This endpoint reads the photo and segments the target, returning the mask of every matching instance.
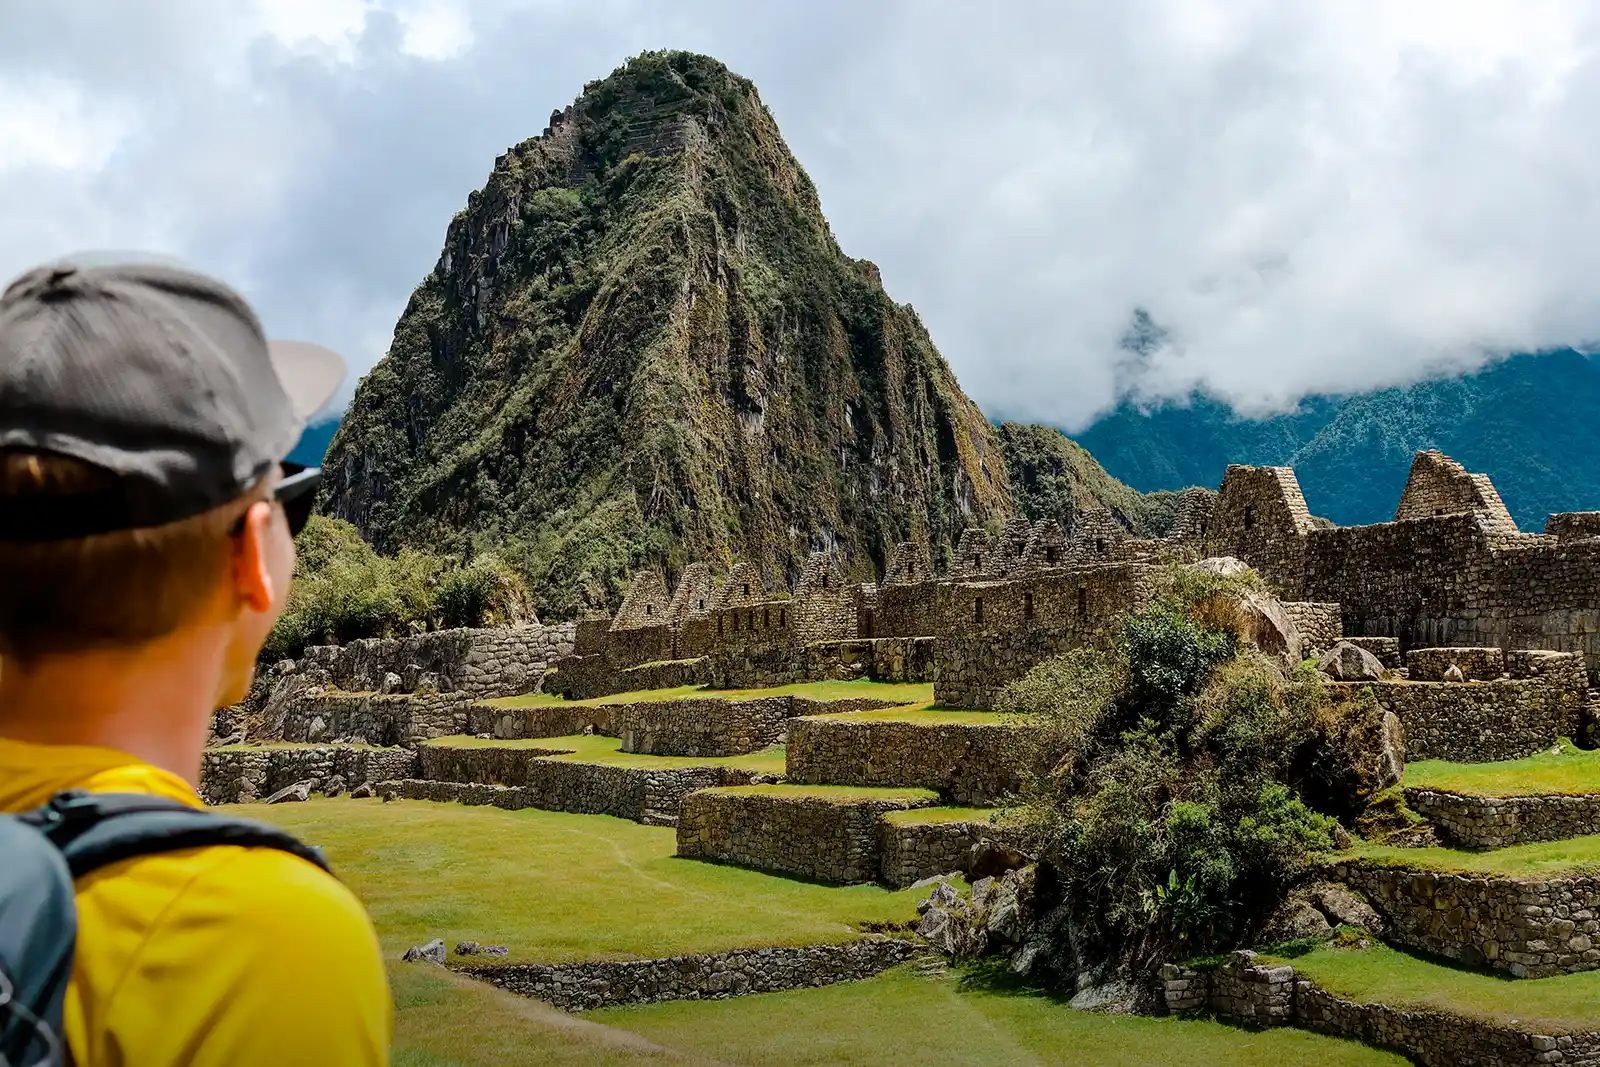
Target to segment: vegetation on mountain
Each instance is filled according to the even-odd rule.
[[[327,453],[323,508],[352,523],[384,553],[411,546],[468,557],[491,550],[521,574],[540,612],[558,618],[616,605],[629,571],[648,564],[674,572],[691,561],[756,560],[773,584],[792,583],[809,551],[837,549],[853,577],[875,580],[896,541],[920,540],[941,565],[963,527],[997,525],[1015,514],[1014,471],[1029,481],[1019,500],[1025,512],[1070,521],[1073,508],[1105,503],[1133,525],[1160,523],[1161,505],[1147,506],[1054,430],[1017,427],[998,433],[961,390],[913,308],[890,300],[872,263],[845,256],[830,231],[815,191],[750,82],[704,56],[672,52],[642,54],[586,90],[542,135],[511,148],[449,226],[443,255],[409,300],[387,355],[361,383]]]
[[[998,425],[998,436],[1019,514],[1031,520],[1054,519],[1069,528],[1076,514],[1088,508],[1105,507],[1124,525],[1141,537],[1164,537],[1174,521],[1179,494],[1170,490],[1144,494],[1110,476],[1085,448],[1052,427],[1005,422]]]
[[[391,557],[378,554],[348,522],[314,515],[296,542],[298,560],[286,610],[269,635],[259,658],[266,663],[298,656],[305,646],[368,637],[394,637],[416,630],[511,624],[528,620],[532,614],[527,591],[518,573],[496,556],[486,553],[470,558],[446,557],[408,548]]]
[[[1437,448],[1475,471],[1489,473],[1518,524],[1525,530],[1542,531],[1547,514],[1600,507],[1600,467],[1586,435],[1600,417],[1600,366],[1593,357],[1565,350],[1510,358],[1468,374],[1354,395],[1308,397],[1289,413],[1259,420],[1241,418],[1225,404],[1201,394],[1148,409],[1128,400],[1076,436],[1113,475],[1144,491],[1219,484],[1228,463],[1292,465],[1313,511],[1344,526],[1392,520],[1415,450]]]
[[[860,577],[873,575],[898,539],[923,539],[939,554],[965,524],[995,524],[1013,513],[1006,470],[987,421],[961,391],[913,309],[887,297],[873,265],[842,254],[828,228],[814,186],[789,151],[753,85],[713,60],[683,53],[649,53],[595,83],[540,136],[510,149],[449,228],[444,253],[412,296],[387,356],[362,382],[329,451],[326,506],[385,550],[418,545],[466,554],[491,546],[524,573],[540,610],[560,617],[616,602],[627,572],[638,566],[752,558],[771,568],[770,580],[793,579],[809,550],[837,547]]]

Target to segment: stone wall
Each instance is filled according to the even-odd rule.
[[[511,810],[529,808],[583,814],[609,815],[651,825],[676,826],[684,798],[698,790],[719,786],[748,784],[755,774],[730,768],[709,767],[674,769],[646,769],[605,765],[546,757],[529,759],[524,784],[514,785],[411,779],[388,781],[382,784],[404,798],[476,805],[491,805]]]
[[[1438,836],[1449,845],[1472,849],[1495,849],[1517,844],[1558,840],[1600,833],[1600,794],[1481,797],[1427,789],[1406,789],[1407,805],[1429,820]]]
[[[1301,634],[1303,641],[1303,654],[1307,656],[1318,656],[1330,649],[1342,639],[1343,630],[1341,605],[1337,603],[1294,601],[1284,601],[1282,606]]]
[[[332,742],[386,746],[411,745],[420,740],[464,733],[473,699],[463,693],[361,694],[311,687],[284,703],[282,717],[270,732],[270,740],[313,743]]]
[[[755,752],[783,740],[792,710],[792,700],[785,696],[736,701],[712,698],[641,702],[620,706],[615,719],[624,751],[660,755],[708,757],[734,756]]]
[[[618,668],[603,654],[564,657],[547,676],[543,687],[545,691],[563,696],[570,700],[584,700],[619,693],[687,686],[707,684],[706,661],[702,659],[649,662],[630,667]]]
[[[1573,540],[1600,537],[1600,511],[1557,513],[1548,516],[1544,532],[1561,540]]]
[[[311,646],[295,664],[299,670],[325,670],[334,685],[349,692],[372,692],[384,689],[385,676],[392,673],[401,679],[400,690],[416,690],[426,675],[432,675],[438,692],[461,692],[476,698],[522,694],[536,690],[549,665],[572,651],[575,634],[573,623],[551,626],[535,625],[478,629],[452,629],[394,639],[360,639],[341,646]]]
[[[845,799],[784,795],[754,791],[713,789],[692,793],[684,799],[678,827],[677,854],[801,876],[835,884],[874,882],[879,872],[877,822],[883,812],[923,806],[927,802],[899,798]]]
[[[1491,681],[1441,682],[1385,681],[1366,683],[1330,683],[1329,689],[1336,699],[1344,699],[1366,686],[1380,705],[1396,714],[1403,726],[1408,760],[1443,759],[1455,762],[1487,762],[1524,757],[1554,745],[1559,738],[1574,736],[1583,704],[1586,678],[1580,659],[1565,657],[1565,665],[1551,664],[1550,674],[1528,678],[1502,678]]]
[[[1499,648],[1448,647],[1411,649],[1405,656],[1408,679],[1414,681],[1442,681],[1451,666],[1456,666],[1467,680],[1490,680],[1499,678],[1507,672],[1504,652]]]
[[[1234,953],[1226,963],[1214,969],[1201,970],[1168,964],[1161,973],[1168,1010],[1181,1014],[1210,1010],[1222,1018],[1252,1026],[1290,1025],[1399,1052],[1425,1067],[1520,1067],[1551,1063],[1587,1067],[1600,1064],[1600,1032],[1542,1033],[1430,1009],[1359,1003],[1335,994],[1296,974],[1291,966],[1257,963],[1253,953]]]
[[[1485,475],[1468,473],[1462,465],[1434,449],[1417,453],[1395,514],[1396,522],[1460,513],[1480,513],[1496,529],[1516,532],[1516,526],[1496,489]]]
[[[1398,671],[1404,663],[1398,640],[1391,637],[1377,637],[1345,636],[1343,640],[1366,650],[1377,658],[1384,668]]]
[[[323,783],[338,774],[349,787],[414,773],[418,753],[407,748],[368,748],[342,744],[267,748],[232,746],[205,750],[202,756],[200,793],[211,804],[256,802],[288,786],[311,778]]]
[[[489,734],[504,740],[576,736],[590,731],[607,736],[620,736],[615,717],[619,709],[617,705],[587,705],[555,704],[514,707],[503,707],[473,702],[467,709],[465,728],[455,732],[476,735]]]
[[[1281,599],[1338,602],[1342,597],[1304,593],[1305,542],[1313,527],[1306,502],[1291,468],[1230,465],[1206,526],[1205,556],[1235,556],[1250,564],[1273,587]]]
[[[934,639],[930,638],[877,638],[845,641],[818,642],[801,646],[769,646],[758,648],[724,650],[707,659],[702,674],[705,684],[721,689],[767,688],[810,681],[849,680],[864,677],[883,682],[924,682],[932,680]]]
[[[1512,976],[1535,978],[1600,968],[1600,876],[1585,875],[1529,880],[1421,871],[1342,861],[1330,866],[1331,876],[1363,894],[1385,920],[1385,939],[1429,954],[1509,972]]]
[[[520,995],[543,1000],[566,1012],[582,1012],[610,1006],[690,999],[713,999],[805,988],[870,977],[915,958],[922,950],[914,941],[877,937],[842,944],[749,949],[657,959],[553,965],[525,964],[495,964],[462,967],[463,972]]]
[[[1228,1020],[1259,1027],[1285,1025],[1293,1020],[1295,975],[1291,966],[1257,962],[1256,953],[1237,950],[1225,962],[1213,969],[1203,970],[1172,964],[1164,965],[1161,971],[1164,998],[1168,1011],[1173,1014],[1208,1011]]]
[[[981,838],[999,839],[1003,836],[999,829],[985,820],[898,823],[892,813],[880,818],[878,828],[879,880],[888,886],[902,888],[931,877],[965,871],[970,850]]]
[[[417,747],[416,771],[388,775],[389,780],[418,777],[435,781],[520,786],[528,782],[530,763],[545,757],[567,753],[572,750],[557,747],[543,748],[512,748],[500,746],[425,744]]]
[[[968,723],[935,724],[848,718],[796,719],[790,725],[787,752],[787,780],[799,784],[831,784],[857,786],[916,787],[935,789],[960,804],[983,805],[996,803],[1020,788],[1031,730],[1021,723],[1003,722],[998,715],[994,724]]]

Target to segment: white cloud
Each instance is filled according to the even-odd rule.
[[[1078,425],[1114,398],[1118,346],[1135,308],[1146,308],[1169,332],[1134,383],[1143,395],[1179,394],[1200,383],[1255,409],[1284,404],[1303,393],[1403,382],[1442,364],[1466,365],[1499,352],[1599,341],[1600,146],[1590,134],[1600,110],[1600,30],[1587,3],[1429,0],[1130,0],[1117,4],[1023,0],[989,10],[947,0],[750,4],[737,0],[260,0],[247,17],[205,0],[144,0],[107,8],[66,0],[7,11],[0,71],[0,275],[74,248],[152,246],[226,272],[246,286],[274,329],[335,344],[370,365],[415,283],[435,260],[447,221],[505,147],[540,130],[548,113],[641,48],[682,47],[713,53],[756,81],[818,188],[845,251],[878,261],[892,296],[915,304],[970,393],[991,412]]]

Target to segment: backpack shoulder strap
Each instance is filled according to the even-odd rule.
[[[329,867],[320,850],[304,844],[283,830],[258,821],[215,814],[173,800],[142,794],[101,794],[73,791],[56,795],[47,806],[20,818],[32,823],[59,848],[74,881],[108,864],[135,857],[199,847],[226,845],[277,849],[303,858],[326,871]]]

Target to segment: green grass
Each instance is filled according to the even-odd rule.
[[[935,791],[912,787],[878,787],[831,785],[776,784],[720,787],[700,791],[734,795],[759,795],[785,797],[796,799],[819,799],[840,803],[901,799],[928,804],[937,801],[938,795]]]
[[[1082,1013],[1043,996],[979,991],[949,978],[926,979],[903,967],[866,981],[718,1001],[687,1001],[595,1012],[579,1018],[425,964],[393,964],[390,975],[397,1006],[394,1060],[395,1067],[542,1067],[547,1064],[618,1065],[653,1064],[760,1067],[968,1067],[973,1064],[1014,1065],[1062,1064],[1089,1067],[1193,1067],[1222,1064],[1246,1067],[1404,1067],[1404,1058],[1349,1042],[1285,1028],[1255,1033],[1208,1021]]]
[[[1017,721],[1016,716],[1005,713],[944,708],[928,700],[918,704],[868,711],[828,713],[807,718],[829,720],[902,722],[935,725],[970,724],[1001,725]]]
[[[1360,843],[1347,853],[1337,855],[1338,859],[1361,859],[1388,866],[1531,879],[1547,878],[1600,867],[1600,834],[1572,839],[1517,845],[1485,852],[1478,852],[1441,847],[1423,848],[1398,848]]]
[[[681,757],[628,753],[620,751],[621,739],[600,735],[578,735],[563,737],[503,741],[464,736],[446,737],[424,743],[449,748],[500,748],[558,750],[565,754],[550,758],[618,767],[629,767],[648,770],[681,769],[696,767],[725,767],[759,773],[782,775],[786,769],[786,746],[775,745],[754,753],[725,757]]]
[[[1405,1064],[1400,1057],[1347,1042],[1287,1029],[1251,1033],[1214,1022],[1098,1014],[1076,1011],[1051,997],[968,988],[951,979],[930,980],[902,967],[866,981],[717,1002],[683,1001],[589,1013],[586,1018],[645,1036],[660,1045],[717,1056],[718,1061],[758,1067],[871,1064],[880,1067],[964,1067],[974,1064],[1074,1064],[1116,1067],[1228,1064],[1232,1067],[1359,1067]]]
[[[941,823],[974,822],[990,823],[992,816],[1000,815],[1005,809],[949,806],[939,806],[887,812],[883,817],[894,825],[920,825]]]
[[[1397,1007],[1430,1008],[1502,1023],[1516,1022],[1521,1028],[1543,1033],[1600,1030],[1600,971],[1538,979],[1517,979],[1433,963],[1376,943],[1365,949],[1323,947],[1290,961],[1297,971],[1332,992],[1362,1003],[1382,1003]]]
[[[325,849],[335,870],[367,905],[389,956],[436,937],[508,945],[513,961],[641,958],[751,946],[818,943],[852,939],[859,924],[910,921],[925,890],[891,891],[874,885],[828,887],[725,865],[676,858],[674,830],[609,817],[411,801],[316,800],[298,804],[238,806],[227,810],[273,822]]]
[[[709,697],[737,700],[779,696],[795,696],[820,701],[838,701],[871,697],[899,704],[927,704],[933,700],[932,683],[885,683],[863,678],[846,681],[829,681],[802,683],[769,688],[718,690],[697,686],[682,686],[673,688],[622,693],[570,702],[557,695],[545,693],[490,699],[484,702],[491,706],[506,708],[553,706],[596,706]]]
[[[1544,751],[1522,759],[1482,764],[1460,764],[1437,760],[1418,761],[1407,766],[1401,786],[1491,797],[1538,795],[1582,795],[1600,792],[1600,750],[1584,751],[1563,740],[1557,752]]]

